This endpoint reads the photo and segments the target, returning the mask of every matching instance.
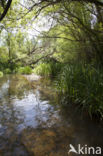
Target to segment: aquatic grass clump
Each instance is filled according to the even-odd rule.
[[[66,65],[63,69],[61,73],[58,77],[57,86],[58,86],[58,90],[64,94],[67,94],[71,100],[71,101],[80,105],[83,110],[86,109],[89,113],[92,118],[93,113],[94,114],[99,114],[102,118],[103,116],[103,72],[102,68],[94,68],[93,66],[89,65],[73,64],[75,65]]]
[[[42,63],[38,65],[36,66],[38,67],[34,68],[33,72],[39,75],[44,76],[49,76],[54,77],[60,72],[62,65],[59,63]]]
[[[52,71],[51,75],[52,77],[56,77],[61,71],[64,65],[65,64],[61,63],[57,62],[59,63],[51,63],[51,67]]]
[[[11,74],[13,72],[9,69],[11,68],[6,68],[4,71],[5,74]]]
[[[17,70],[18,73],[21,74],[31,74],[32,73],[32,69],[28,66],[24,67],[19,67]]]
[[[39,75],[44,76],[49,76],[51,73],[51,67],[49,63],[43,63],[39,64],[36,68],[34,68],[33,72]]]
[[[3,73],[4,72],[0,71],[0,77],[3,77]]]

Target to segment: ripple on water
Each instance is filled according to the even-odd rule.
[[[32,155],[41,156],[67,156],[68,149],[70,143],[74,145],[80,144],[97,144],[103,147],[103,141],[102,143],[103,137],[103,129],[97,124],[92,121],[80,117],[78,113],[74,113],[74,108],[72,109],[69,107],[65,108],[60,105],[58,105],[56,100],[57,96],[50,83],[50,81],[44,81],[36,78],[31,80],[30,76],[26,78],[22,76],[18,75],[4,76],[4,77],[0,79],[0,137],[0,155],[5,156],[34,156]]]

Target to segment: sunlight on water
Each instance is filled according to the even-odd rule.
[[[74,108],[62,106],[58,103],[58,99],[57,95],[53,89],[51,83],[48,81],[40,80],[32,81],[27,78],[27,80],[24,76],[16,75],[9,76],[5,76],[2,78],[0,78],[0,156],[30,156],[28,155],[44,156],[48,155],[53,156],[67,156],[68,149],[70,144],[78,145],[78,143],[85,144],[103,145],[101,139],[103,131],[102,126],[95,122],[91,121],[87,118],[81,118],[80,114],[74,112]]]

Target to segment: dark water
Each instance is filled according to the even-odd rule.
[[[68,155],[68,152],[70,148],[69,145],[71,144],[77,149],[78,144],[96,147],[97,145],[103,149],[103,124],[89,119],[88,116],[82,116],[80,112],[75,112],[74,106],[70,105],[68,106],[65,104],[61,106],[58,102],[58,95],[51,85],[50,81],[41,79],[42,80],[31,81],[27,80],[24,76],[16,75],[11,75],[0,78],[0,156],[69,156],[74,155],[71,153]]]

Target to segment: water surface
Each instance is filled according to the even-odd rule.
[[[92,146],[99,146],[103,149],[103,127],[101,123],[91,120],[86,115],[82,117],[81,113],[75,111],[74,106],[70,104],[65,104],[65,103],[61,105],[58,101],[58,94],[53,88],[51,84],[50,80],[44,80],[44,79],[32,81],[25,77],[20,75],[8,75],[0,78],[0,156],[68,156],[69,144],[72,144],[76,149],[78,144]],[[74,154],[70,153],[69,155],[71,156]]]

